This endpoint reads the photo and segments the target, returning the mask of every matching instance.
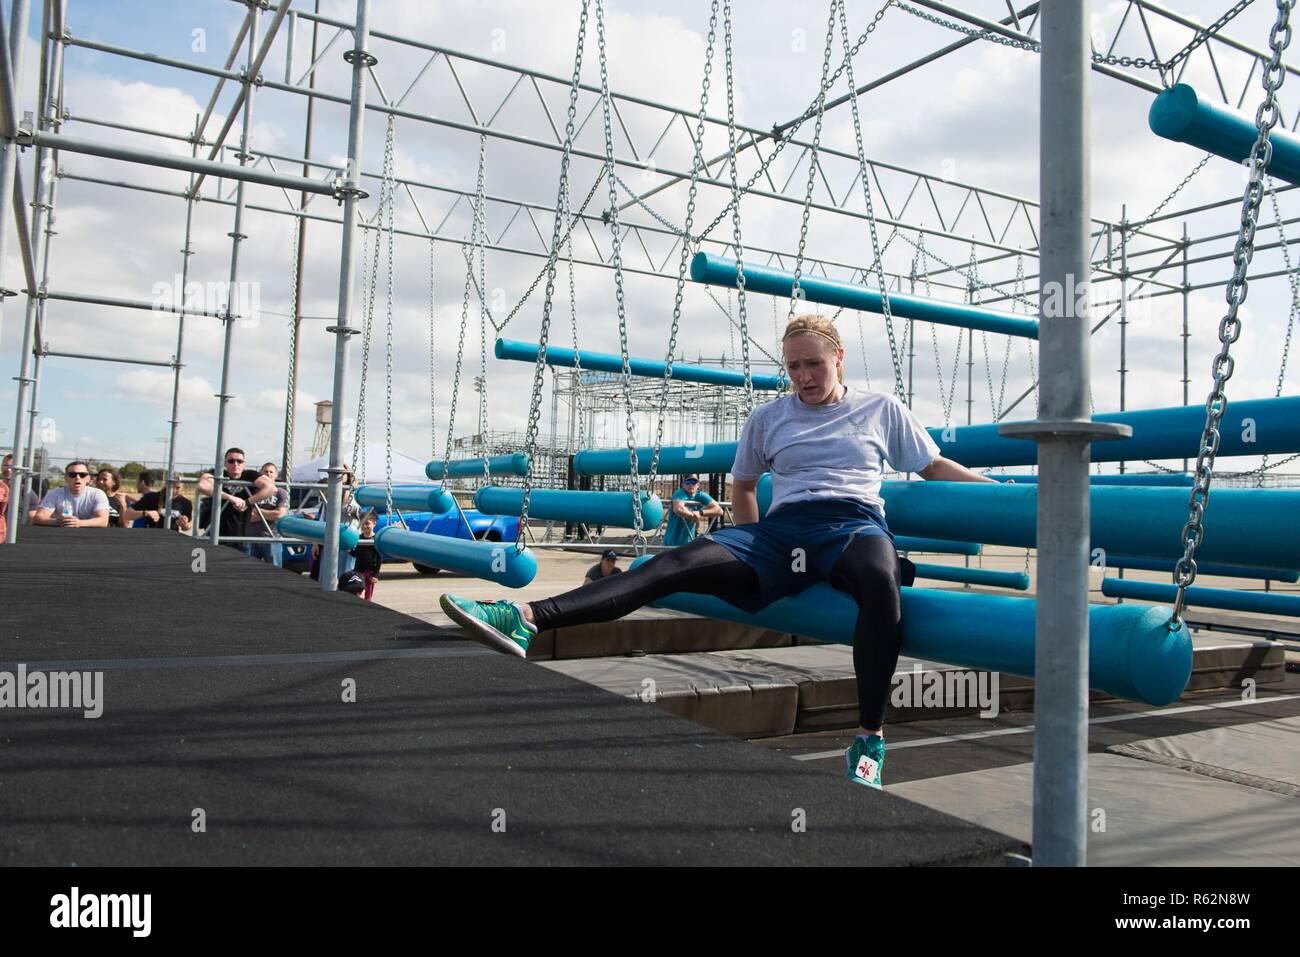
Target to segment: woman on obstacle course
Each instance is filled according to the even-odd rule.
[[[539,630],[612,620],[663,597],[678,592],[712,594],[750,614],[823,580],[853,596],[858,607],[853,651],[861,726],[846,754],[848,779],[880,789],[884,759],[883,712],[901,648],[901,564],[884,517],[880,492],[885,462],[898,472],[915,472],[928,480],[991,481],[942,456],[927,432],[897,397],[844,386],[844,346],[831,320],[807,314],[790,320],[783,337],[783,353],[793,392],[755,409],[744,424],[732,472],[734,524],[659,555],[631,570],[553,597],[525,604],[504,600],[481,603],[443,594],[440,605],[470,636],[494,649],[522,656]],[[761,474],[771,470],[773,502],[760,521],[755,490]]]

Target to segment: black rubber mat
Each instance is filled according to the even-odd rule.
[[[103,716],[93,720],[69,710],[0,708],[0,862],[7,864],[634,864],[999,864],[1022,843],[894,797],[855,786],[820,770],[519,660],[497,655],[424,623],[343,594],[322,595],[308,579],[165,532],[25,529],[19,546],[0,548],[0,579],[5,586],[0,632],[0,667],[103,671]],[[193,548],[203,548],[206,571],[194,570]]]

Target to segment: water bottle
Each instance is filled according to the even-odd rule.
[[[61,508],[61,513],[64,518],[72,517],[74,511],[72,503],[65,499]]]

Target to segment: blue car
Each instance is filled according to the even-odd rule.
[[[464,509],[464,522],[459,511],[454,510],[444,513],[402,511],[401,515],[410,531],[458,538],[513,542],[517,538],[519,519],[514,516],[487,515],[474,509]],[[285,545],[284,566],[304,571],[310,566],[310,545]],[[396,520],[381,509],[378,515],[377,532]],[[416,570],[423,574],[434,575],[439,573],[439,568],[412,562]]]

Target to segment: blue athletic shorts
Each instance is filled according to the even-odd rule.
[[[826,500],[792,502],[771,512],[758,522],[722,528],[703,536],[716,542],[756,571],[760,587],[752,602],[732,601],[745,612],[754,613],[782,598],[798,593],[820,581],[829,580],[833,567],[843,551],[858,536],[876,535],[894,540],[880,509],[859,499]]]

